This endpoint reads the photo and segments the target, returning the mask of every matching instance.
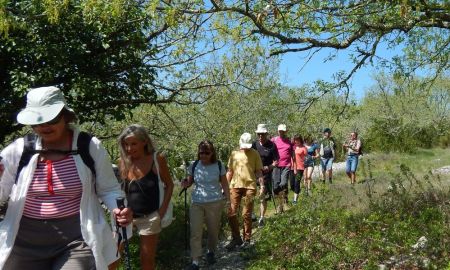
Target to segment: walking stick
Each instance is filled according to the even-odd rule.
[[[120,243],[120,240],[123,240],[124,242],[125,247],[124,251],[125,259],[125,269],[128,270],[132,270],[131,265],[129,247],[129,242],[128,240],[126,227],[121,227],[122,229],[122,235],[119,234],[119,243]],[[125,208],[124,197],[117,197],[116,199],[117,207],[121,210]],[[119,225],[116,219],[116,229],[118,230]],[[122,239],[120,239],[120,238],[124,238]]]
[[[181,196],[184,192],[184,208],[185,228],[185,232],[184,236],[185,240],[185,250],[187,253],[188,247],[188,222],[187,203],[187,188],[184,188],[180,191],[179,196]],[[189,165],[188,162],[185,161],[185,167],[184,165],[185,170],[185,174],[187,177],[187,169]]]

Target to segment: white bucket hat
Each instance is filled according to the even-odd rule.
[[[287,131],[287,128],[285,124],[280,124],[278,127],[278,131]]]
[[[265,124],[258,124],[255,133],[268,133],[268,131]]]
[[[240,138],[239,144],[241,149],[248,149],[252,147],[251,134],[249,133],[243,133]]]
[[[45,123],[50,121],[57,117],[64,107],[65,108],[72,112],[74,111],[67,106],[63,93],[56,87],[51,86],[47,87],[35,88],[30,90],[27,95],[27,102],[26,106],[17,116],[17,121],[22,124],[27,125],[36,125]]]

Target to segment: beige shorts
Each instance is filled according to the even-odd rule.
[[[162,231],[161,224],[161,220],[158,211],[156,211],[152,213],[138,218],[133,219],[133,226],[135,226],[139,235],[153,235],[158,234]]]

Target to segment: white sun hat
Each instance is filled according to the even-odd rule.
[[[239,144],[241,149],[248,149],[252,147],[251,134],[249,133],[243,133],[240,138]]]
[[[65,108],[70,111],[73,112],[67,105],[63,94],[58,87],[51,86],[49,87],[45,87],[35,88],[30,90],[27,95],[27,101],[26,106],[23,110],[18,113],[17,117],[17,121],[22,124],[27,125],[37,125],[45,123],[50,121],[57,117],[64,107]]]
[[[285,124],[280,124],[278,127],[278,131],[287,131],[287,128]]]
[[[258,124],[257,127],[257,131],[256,129],[255,133],[268,133],[268,131],[266,127],[266,124]]]

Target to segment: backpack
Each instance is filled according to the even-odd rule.
[[[191,171],[191,175],[193,178],[193,179],[195,183],[194,172],[196,167],[199,161],[200,160],[195,160],[192,167]],[[217,161],[219,170],[219,183],[220,181],[221,169],[222,165],[221,161]]]
[[[51,152],[64,154],[71,155],[75,155],[79,154],[85,164],[91,171],[95,179],[96,175],[94,159],[92,157],[89,152],[89,146],[92,136],[85,132],[80,132],[78,136],[77,143],[77,150],[64,151],[60,150],[35,150],[36,145],[37,135],[33,133],[31,134],[27,134],[24,138],[24,146],[17,170],[15,181],[17,185],[18,178],[21,171],[29,162],[31,158],[34,154],[39,153]]]
[[[325,158],[329,158],[333,157],[334,140],[329,139],[328,143],[325,145],[324,141],[326,140],[322,141],[321,145],[323,153],[321,153],[321,156]]]

